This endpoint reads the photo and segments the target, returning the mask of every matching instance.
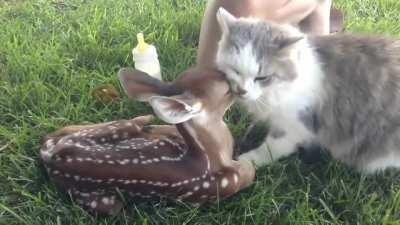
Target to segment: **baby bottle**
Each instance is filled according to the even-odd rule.
[[[143,34],[139,33],[138,35],[137,33],[137,39],[138,43],[136,47],[132,50],[133,58],[134,63],[135,61],[135,68],[138,70],[145,72],[150,75],[160,80],[162,80],[159,60],[158,61],[158,56],[157,51],[154,45],[147,44],[144,40]]]

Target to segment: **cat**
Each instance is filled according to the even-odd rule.
[[[270,124],[270,130],[261,146],[239,156],[239,159],[250,160],[258,167],[293,153],[301,146],[320,145],[336,159],[365,173],[373,173],[391,167],[400,167],[400,40],[370,35],[339,34],[324,36],[307,36],[294,27],[287,25],[280,25],[270,22],[253,18],[236,18],[224,9],[220,7],[217,16],[222,33],[217,52],[216,61],[217,68],[225,73],[237,98],[257,120],[266,121]]]

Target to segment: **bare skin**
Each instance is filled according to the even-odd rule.
[[[209,0],[206,9],[202,22],[199,40],[199,47],[197,57],[197,65],[203,67],[215,67],[214,61],[218,43],[221,33],[216,17],[216,13],[219,7],[223,7],[237,17],[246,17],[250,16],[285,24],[290,24],[298,26],[302,30],[307,33],[322,35],[329,34],[330,22],[330,16],[331,0]]]

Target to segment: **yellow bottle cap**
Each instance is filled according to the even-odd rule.
[[[149,46],[144,40],[144,38],[143,33],[138,33],[137,35],[137,39],[138,43],[137,47],[136,47],[140,53],[144,53],[147,49]]]

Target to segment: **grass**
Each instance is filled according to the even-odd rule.
[[[393,171],[374,176],[365,177],[329,158],[313,164],[306,164],[294,156],[261,169],[257,174],[257,180],[251,187],[227,200],[197,209],[189,207],[181,203],[172,204],[163,202],[151,204],[143,203],[128,206],[119,216],[104,218],[92,217],[71,202],[68,197],[59,193],[49,181],[38,159],[39,141],[47,133],[65,125],[86,122],[99,122],[131,117],[151,112],[145,104],[130,101],[125,96],[116,104],[98,104],[90,94],[97,85],[109,83],[119,87],[115,74],[119,67],[133,65],[130,54],[136,32],[143,31],[150,42],[157,44],[164,73],[171,80],[180,72],[194,63],[200,23],[205,2],[190,0],[42,0],[2,0],[0,4],[0,198],[0,225],[45,224],[235,224],[350,224],[370,225],[381,224],[393,225],[400,224],[400,173]],[[382,33],[395,36],[400,36],[400,4],[398,0],[336,0],[335,5],[344,10],[347,16],[346,27],[348,31]],[[228,114],[226,118],[235,136],[239,137],[244,131],[250,119],[236,106]]]

